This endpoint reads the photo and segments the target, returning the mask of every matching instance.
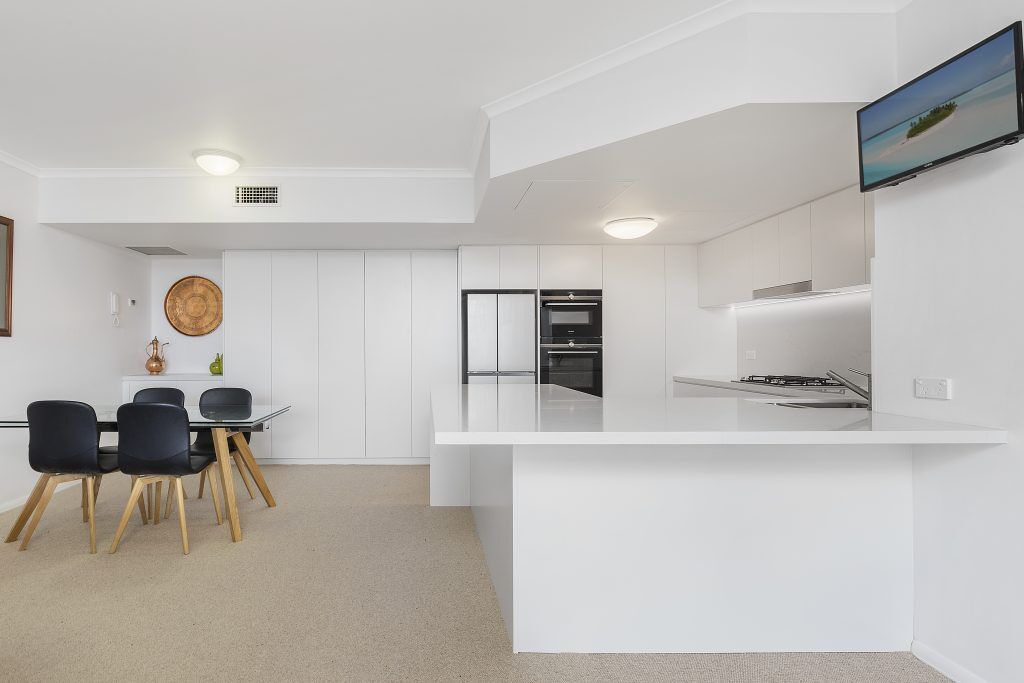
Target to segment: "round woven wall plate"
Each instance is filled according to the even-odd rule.
[[[210,333],[219,327],[223,318],[223,297],[221,289],[209,279],[198,276],[189,276],[181,279],[172,285],[166,295],[164,304],[166,319],[180,333],[190,336],[202,336]]]

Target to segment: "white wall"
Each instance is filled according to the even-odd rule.
[[[734,311],[728,308],[718,309],[699,308],[697,245],[666,246],[665,264],[666,280],[666,344],[667,396],[673,396],[672,375],[703,376],[735,376],[737,371],[736,360],[736,322]]]
[[[105,246],[37,223],[37,179],[0,162],[0,214],[15,219],[13,337],[0,339],[0,414],[23,414],[29,401],[44,399],[75,399],[95,404],[117,405],[121,399],[120,375],[145,360],[144,348],[149,327],[147,258],[125,250]],[[38,475],[30,470],[27,459],[28,430],[0,430],[0,511],[21,503]],[[108,295],[118,291],[123,301],[120,328],[112,327]],[[137,298],[139,307],[127,308],[126,299]]]
[[[222,287],[223,275],[222,259],[199,259],[179,257],[150,257],[150,338],[156,336],[162,342],[170,342],[170,346],[166,348],[167,373],[209,373],[209,365],[217,354],[223,351],[222,326],[208,335],[192,337],[177,332],[167,320],[164,310],[164,299],[170,287],[181,278],[193,275],[205,277]],[[141,365],[137,370],[140,374],[143,370]]]
[[[874,367],[877,410],[1006,427],[1012,435],[1006,446],[917,449],[915,456],[915,653],[960,681],[1014,682],[1024,680],[1024,580],[1024,445],[1024,394],[1019,385],[1024,344],[1024,317],[1020,314],[1024,277],[1019,258],[1024,251],[1024,148],[1017,146],[962,161],[876,195],[876,257],[874,267]],[[900,14],[899,79],[910,79],[1024,15],[1019,0],[989,0],[983,3],[962,3],[957,0],[918,0]],[[913,378],[921,376],[954,378],[954,400],[946,402],[913,398]]]
[[[742,376],[754,374],[788,374],[822,376],[831,368],[849,376],[848,368],[871,371],[871,293],[859,293],[740,308],[736,309],[738,373]],[[745,357],[748,351],[756,352],[756,359],[750,360]],[[861,381],[856,375],[850,375],[853,380]]]

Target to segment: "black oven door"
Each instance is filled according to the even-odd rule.
[[[540,350],[540,364],[541,368],[540,383],[558,385],[600,397],[602,393],[602,352],[599,345],[576,344],[571,347],[567,344],[543,344]]]
[[[602,332],[601,290],[583,290],[578,292],[558,291],[542,291],[540,310],[541,329],[540,336],[546,338],[554,338],[601,341]]]

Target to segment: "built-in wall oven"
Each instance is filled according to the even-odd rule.
[[[540,383],[545,384],[555,384],[597,396],[602,396],[602,350],[600,344],[553,343],[541,343],[540,348]]]
[[[602,290],[541,290],[540,295],[540,383],[555,384],[597,396],[602,396]]]
[[[586,341],[599,344],[602,336],[601,290],[541,290],[540,302],[541,338]]]

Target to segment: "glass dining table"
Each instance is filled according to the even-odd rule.
[[[276,502],[245,438],[243,433],[263,431],[266,424],[289,410],[290,405],[255,405],[251,406],[218,406],[202,408],[198,406],[185,406],[191,430],[210,429],[212,434],[229,521],[231,539],[236,542],[242,540],[242,535],[231,469],[231,450],[230,441],[247,466],[268,507],[276,507]],[[117,432],[117,406],[100,406],[94,407],[97,418],[97,425],[100,432]],[[23,413],[19,415],[0,416],[0,428],[28,428],[27,414]]]

